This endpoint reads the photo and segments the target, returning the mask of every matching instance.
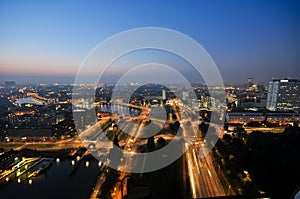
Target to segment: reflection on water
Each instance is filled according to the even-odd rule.
[[[100,111],[104,112],[117,113],[120,115],[133,116],[139,115],[140,111],[139,109],[127,107],[127,106],[120,105],[112,103],[111,105],[101,104],[100,107]]]
[[[53,162],[51,167],[44,173],[36,177],[30,179],[26,179],[26,175],[22,175],[16,179],[10,178],[10,181],[3,180],[0,185],[0,198],[8,198],[12,199],[17,198],[30,198],[49,199],[70,198],[74,199],[76,198],[81,199],[88,198],[96,182],[97,177],[100,173],[100,169],[96,160],[90,160],[86,168],[86,162],[82,161],[79,166],[74,175],[71,177],[68,175],[71,171],[73,167],[70,159],[66,159],[59,162]]]

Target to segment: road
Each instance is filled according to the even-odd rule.
[[[213,165],[213,161],[214,161],[210,152],[204,145],[206,145],[202,140],[200,144],[195,145],[194,138],[196,135],[197,124],[194,122],[192,122],[188,125],[185,121],[180,123],[183,131],[183,135],[186,142],[185,146],[186,148],[186,156],[187,168],[190,182],[191,186],[192,198],[197,198],[223,196],[227,195],[228,191],[228,187],[230,190],[230,185],[227,187],[223,187],[219,178],[218,172],[221,171],[215,169]],[[126,140],[122,144],[126,145],[130,144],[131,147],[135,148],[140,145],[146,143],[138,138],[143,128],[135,126],[131,129],[131,133],[136,136],[135,138]],[[132,167],[139,162],[138,164],[142,163],[130,158],[123,158],[127,161],[121,163],[120,168],[127,170]],[[173,107],[173,108],[178,119],[184,116],[176,112],[176,108]],[[187,112],[191,110],[185,110],[183,113],[186,119],[188,120]],[[219,133],[220,129],[215,124],[214,126]],[[204,156],[200,158],[199,154],[204,154]]]
[[[211,154],[207,150],[205,147],[196,147],[191,141],[186,143],[186,154],[187,167],[190,181],[192,196],[194,198],[212,197],[219,196],[226,196],[225,191],[220,181],[216,171],[213,165]],[[182,126],[184,135],[187,135],[188,132],[192,131],[190,126],[183,124]],[[203,154],[208,154],[200,158],[199,155],[200,151],[198,150],[202,150]]]
[[[77,137],[73,137],[75,138],[67,138],[60,140],[55,141],[51,141],[27,142],[19,141],[3,143],[1,145],[3,148],[12,148],[11,145],[15,145],[18,147],[14,147],[14,150],[20,150],[25,148],[29,149],[45,150],[43,151],[51,150],[55,150],[68,149],[77,148],[83,146],[81,140]]]

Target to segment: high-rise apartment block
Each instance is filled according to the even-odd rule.
[[[268,94],[267,101],[267,109],[277,111],[290,111],[288,110],[296,111],[300,111],[300,80],[294,79],[273,79],[273,80],[269,82]]]

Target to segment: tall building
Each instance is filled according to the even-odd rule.
[[[162,90],[162,100],[166,100],[166,90]]]
[[[271,110],[282,111],[286,111],[291,110],[296,111],[300,111],[300,80],[294,79],[275,79],[269,82],[269,84],[267,102],[267,109]]]
[[[185,91],[183,91],[182,95],[182,99],[185,100],[187,100],[189,96],[189,93]]]
[[[254,86],[253,85],[254,81],[252,77],[248,77],[247,82],[248,87]]]

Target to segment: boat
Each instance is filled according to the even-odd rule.
[[[40,164],[42,165],[37,169],[37,170],[31,173],[28,177],[31,178],[29,177],[34,177],[39,175],[46,170],[46,169],[50,167],[53,161],[53,159],[49,158],[45,159],[44,158]]]

